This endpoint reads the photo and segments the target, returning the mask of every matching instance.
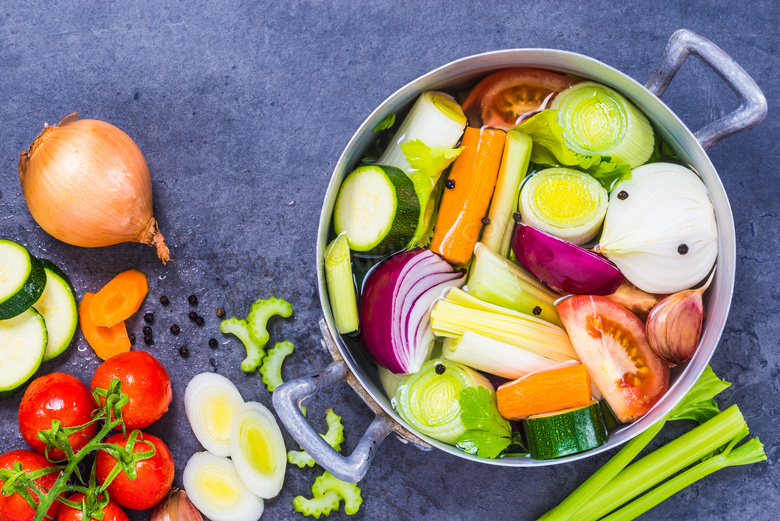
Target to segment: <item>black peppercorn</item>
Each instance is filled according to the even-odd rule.
[[[134,345],[136,341],[136,337],[134,333],[129,333],[128,336],[129,342],[130,340],[131,345]]]
[[[221,318],[225,316],[226,314],[224,308],[220,307],[216,309],[216,315]]]
[[[542,311],[540,307],[538,306],[537,306],[532,310],[533,314],[533,315],[537,316],[541,314]]]
[[[191,321],[195,321],[198,317],[198,316],[197,312],[193,311],[191,311],[190,313],[189,311],[188,317]]]
[[[452,179],[447,179],[445,183],[445,187],[448,189],[454,189],[455,185],[455,181]]]
[[[678,246],[677,250],[680,255],[684,255],[688,253],[689,249],[689,247],[685,244],[683,243]]]
[[[153,313],[149,312],[150,313],[146,313],[143,318],[145,322],[149,323],[153,323],[154,319],[154,317]]]
[[[201,316],[197,316],[199,317],[196,317],[195,321],[198,326],[203,326],[205,322],[205,319]]]
[[[513,212],[513,217],[514,221],[518,224],[521,223],[522,217],[520,213],[516,212],[514,214]]]
[[[627,199],[629,196],[629,195],[625,190],[621,190],[617,195],[618,199],[623,200]]]
[[[190,305],[194,306],[198,304],[198,299],[195,294],[188,296],[188,301]]]
[[[180,331],[180,327],[176,324],[173,324],[170,328],[171,333],[175,335],[178,335]]]
[[[154,343],[154,341],[152,335],[145,335],[144,337],[144,341],[146,345],[150,345]]]
[[[491,222],[489,217],[485,217],[481,219],[482,224],[486,226],[488,226],[490,223]]]
[[[443,374],[446,370],[446,367],[442,363],[435,365],[435,372],[439,375]]]
[[[149,326],[144,326],[142,330],[144,335],[151,335],[152,333],[152,328]]]
[[[218,341],[214,338],[210,338],[212,339],[209,339],[208,343],[211,348],[217,348],[218,346]]]
[[[185,345],[184,345],[179,348],[179,353],[182,357],[186,357],[185,358],[189,356],[189,351],[187,346]]]
[[[160,297],[160,303],[164,306],[170,305],[169,304],[170,302],[168,297],[165,295],[164,295]]]

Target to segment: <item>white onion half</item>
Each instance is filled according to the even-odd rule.
[[[214,521],[255,521],[260,518],[264,510],[264,501],[250,492],[240,478],[231,459],[216,456],[208,452],[201,452],[193,455],[188,462],[184,470],[183,477],[184,488],[191,502],[207,517]]]
[[[243,398],[233,383],[223,376],[213,373],[202,373],[192,378],[186,389],[184,399],[186,416],[196,437],[203,447],[214,455],[227,457],[231,455],[230,438],[231,425],[235,414],[244,403]]]
[[[230,445],[233,462],[240,478],[251,492],[260,497],[268,499],[275,497],[280,491],[283,484],[287,461],[286,449],[280,428],[271,412],[261,404],[256,402],[247,402],[239,408],[233,419],[230,436]]]

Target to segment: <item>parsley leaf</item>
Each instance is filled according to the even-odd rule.
[[[468,387],[462,390],[459,402],[461,410],[461,418],[466,430],[457,440],[456,446],[468,453],[493,459],[497,457],[511,445],[519,444],[517,436],[513,436],[509,422],[499,415],[494,399],[494,393],[484,387]]]
[[[394,125],[396,116],[395,113],[391,113],[380,122],[371,132],[378,132],[390,128]]]
[[[400,147],[411,167],[419,171],[419,173],[432,177],[438,177],[458,156],[462,150],[462,146],[455,149],[443,147],[430,147],[418,139],[403,143]]]

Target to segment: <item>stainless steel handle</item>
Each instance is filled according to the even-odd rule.
[[[736,110],[709,124],[694,134],[705,151],[719,141],[733,134],[752,127],[761,121],[766,116],[768,108],[764,94],[748,73],[722,49],[706,38],[686,29],[680,29],[673,34],[668,44],[661,62],[653,75],[646,85],[647,89],[660,98],[688,56],[694,55],[713,69],[720,77],[736,94],[742,103]]]

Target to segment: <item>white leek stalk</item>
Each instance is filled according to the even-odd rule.
[[[359,323],[356,292],[353,277],[349,247],[346,233],[342,233],[326,247],[324,266],[330,304],[337,330],[341,335],[357,331]]]

